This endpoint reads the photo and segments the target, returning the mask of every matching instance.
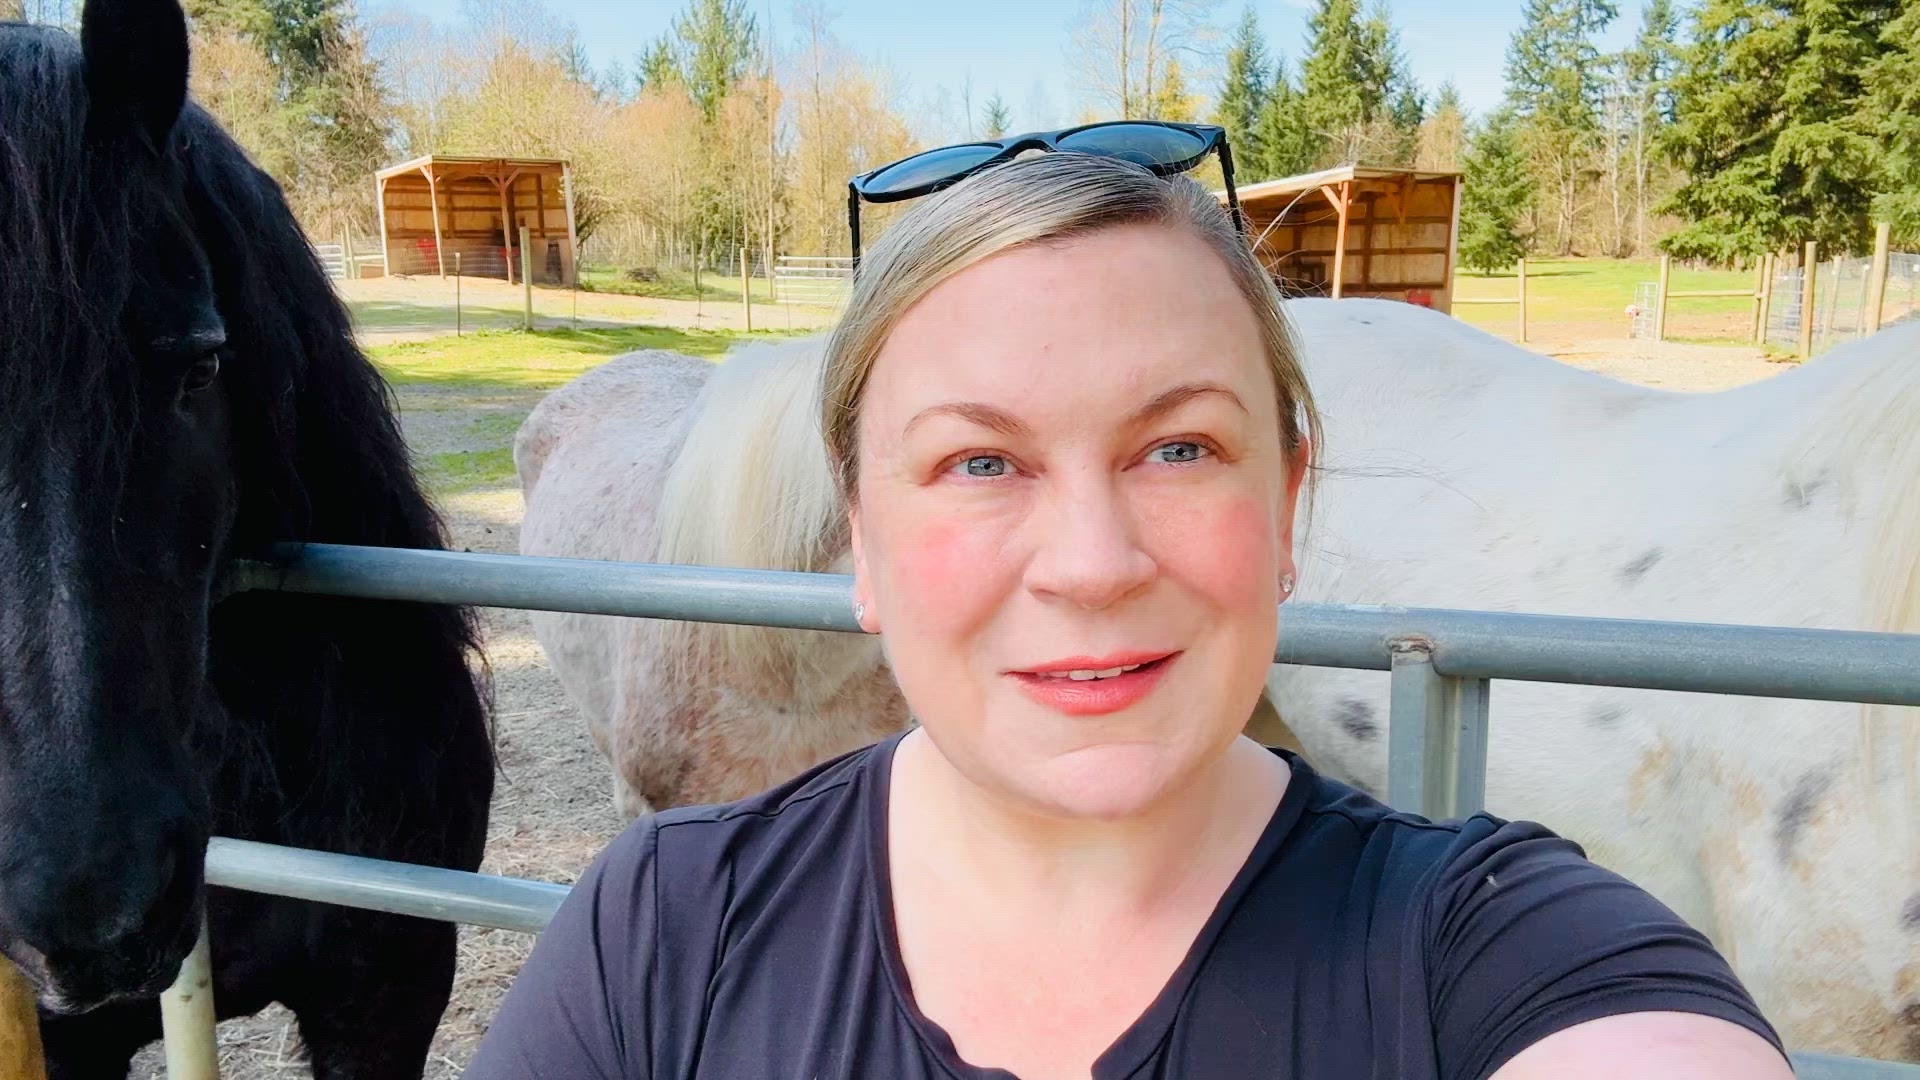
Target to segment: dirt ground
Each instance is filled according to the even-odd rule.
[[[487,649],[495,682],[499,722],[501,771],[497,783],[485,872],[568,884],[622,827],[612,807],[608,771],[543,656],[524,611],[485,610]],[[1754,349],[1590,336],[1599,327],[1538,330],[1529,347],[1568,363],[1627,381],[1679,391],[1717,391],[1768,377],[1793,366],[1768,362]],[[457,1078],[532,944],[532,935],[464,927],[461,932],[458,982],[425,1071],[432,1080]],[[477,420],[510,412],[524,417],[540,395],[507,391],[480,393],[408,386],[399,391],[404,424],[416,455],[492,448],[472,442]],[[221,1025],[222,1074],[230,1080],[286,1080],[310,1075],[301,1057],[292,1014],[276,1006],[263,1014]],[[512,482],[441,499],[455,550],[515,554],[524,504]],[[686,302],[614,297],[594,315],[627,324],[643,306],[662,324],[709,328],[725,325],[719,305]],[[417,300],[424,309],[440,282],[362,282],[359,287],[380,285],[379,299],[397,306]],[[433,333],[425,314],[408,330],[393,311],[385,324],[366,333],[367,344]],[[161,1080],[165,1073],[157,1045],[142,1053],[132,1075],[140,1080]],[[367,288],[355,296],[376,298]]]

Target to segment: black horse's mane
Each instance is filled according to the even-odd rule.
[[[215,834],[445,863],[477,839],[446,836],[454,821],[483,820],[493,767],[475,622],[465,609],[244,591],[219,602],[212,612],[210,670],[231,717],[225,729],[200,736],[214,786]],[[211,268],[231,356],[221,370],[229,398],[238,511],[233,553],[256,557],[276,541],[443,548],[444,529],[414,477],[387,386],[353,341],[351,321],[277,187],[202,109],[189,103],[164,150]],[[134,381],[113,341],[132,283],[124,267],[129,201],[99,169],[85,132],[87,92],[79,43],[63,32],[0,23],[0,314],[0,423],[79,414],[104,425]],[[125,437],[102,429],[101,444]]]
[[[127,392],[126,373],[103,361],[131,283],[123,275],[101,275],[98,265],[123,265],[132,210],[110,185],[95,184],[84,121],[86,93],[79,47],[70,34],[32,25],[0,23],[0,84],[10,89],[0,96],[0,312],[6,331],[0,334],[0,415],[13,425],[43,422],[61,410],[105,414],[115,394]]]

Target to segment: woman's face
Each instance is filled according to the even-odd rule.
[[[864,395],[859,435],[858,508],[851,517],[857,593],[868,629],[883,631],[887,655],[912,711],[945,758],[974,784],[1041,815],[1115,819],[1139,813],[1202,778],[1239,733],[1259,694],[1275,648],[1280,577],[1291,572],[1291,533],[1299,473],[1282,447],[1274,385],[1255,318],[1220,259],[1199,239],[1165,226],[1134,225],[1004,253],[967,269],[933,290],[900,321],[878,356]]]

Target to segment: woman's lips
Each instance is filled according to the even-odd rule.
[[[1008,674],[1029,697],[1043,705],[1069,715],[1079,716],[1100,715],[1120,711],[1143,699],[1183,653],[1175,653],[1126,673],[1102,679],[1080,680],[1015,671]]]

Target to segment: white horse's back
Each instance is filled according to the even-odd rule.
[[[1301,562],[1301,600],[1869,630],[1920,631],[1913,595],[1920,522],[1920,326],[1891,331],[1765,382],[1715,394],[1677,394],[1621,384],[1527,353],[1442,316],[1387,302],[1296,302],[1289,305],[1325,415],[1325,477]],[[1789,1037],[1802,1045],[1884,1057],[1920,1057],[1920,753],[1920,723],[1912,709],[1503,682],[1494,687],[1488,802],[1497,815],[1538,819],[1582,842],[1595,859],[1646,886],[1715,938]],[[1381,673],[1276,667],[1269,690],[1316,762],[1377,791],[1385,780],[1386,677]]]

